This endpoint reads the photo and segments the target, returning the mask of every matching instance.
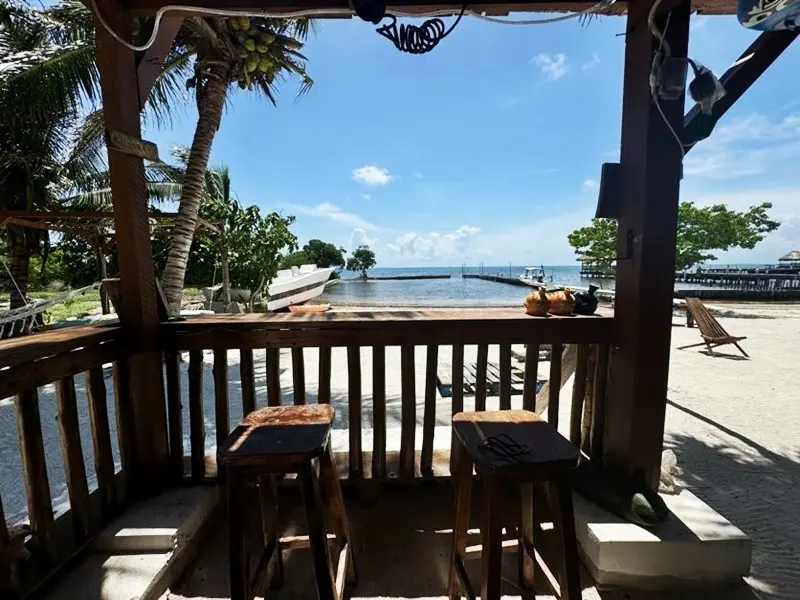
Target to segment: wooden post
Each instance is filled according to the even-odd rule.
[[[651,97],[649,83],[652,61],[659,44],[646,25],[652,1],[629,4],[626,40],[621,148],[622,194],[620,201],[617,252],[615,340],[618,347],[612,369],[611,392],[607,401],[605,445],[607,466],[629,473],[640,473],[654,489],[658,484],[665,415],[670,346],[678,206],[682,156],[679,145]],[[673,6],[666,35],[673,57],[686,57],[689,31],[690,1],[684,0]],[[678,136],[682,134],[684,93],[674,100],[659,100],[663,113]],[[660,10],[655,21],[664,30],[668,11]]]
[[[139,492],[159,489],[166,479],[168,460],[166,417],[160,353],[158,349],[158,318],[155,275],[151,254],[146,185],[142,158],[109,148],[108,157],[118,251],[122,305],[119,312],[126,345],[130,352],[130,391],[132,396],[137,472],[134,476]],[[101,80],[104,115],[107,129],[137,138],[141,138],[139,90],[135,52],[120,43],[98,22],[96,26],[97,59]],[[131,17],[112,0],[98,0],[98,7],[111,27],[126,40],[131,38]]]

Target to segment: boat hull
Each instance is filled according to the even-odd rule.
[[[269,287],[269,297],[267,303],[267,310],[271,311],[280,310],[292,305],[306,302],[322,294],[333,269],[329,268],[323,268],[294,277],[277,278]]]

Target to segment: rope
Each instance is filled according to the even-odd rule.
[[[0,261],[2,261],[6,271],[17,292],[22,299],[28,304],[29,303],[25,296],[22,292],[14,278],[12,273],[5,260],[0,257]]]

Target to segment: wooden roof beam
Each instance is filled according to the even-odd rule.
[[[709,131],[718,121],[763,74],[800,34],[800,30],[790,31],[763,32],[741,55],[737,61],[721,76],[720,81],[726,91],[725,95],[714,104],[710,115],[703,113],[698,103],[685,116],[682,138],[687,153],[698,142],[706,137],[699,137]]]
[[[150,91],[161,72],[174,40],[183,22],[183,17],[170,14],[162,19],[153,45],[145,51],[137,53],[136,59],[140,108],[145,107]]]

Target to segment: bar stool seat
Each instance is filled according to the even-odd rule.
[[[501,593],[502,529],[506,518],[504,493],[510,484],[519,489],[522,512],[518,537],[519,547],[520,585],[525,589],[532,588],[535,566],[534,533],[538,529],[533,510],[533,485],[550,484],[555,500],[554,515],[560,535],[563,562],[560,574],[560,597],[564,600],[581,600],[579,568],[571,492],[566,477],[567,472],[577,466],[580,450],[533,412],[522,410],[459,412],[452,419],[458,445],[454,481],[455,491],[453,541],[450,564],[448,593],[451,600],[476,597],[464,567],[473,467],[484,483],[484,521],[481,525],[482,551],[482,571],[481,600],[500,600]]]
[[[355,584],[356,578],[346,513],[330,445],[330,433],[334,412],[330,405],[314,405],[267,407],[255,411],[246,416],[218,449],[218,464],[222,466],[227,487],[231,600],[249,600],[266,587],[278,588],[283,580],[281,545],[278,535],[278,517],[275,479],[277,475],[296,473],[301,483],[303,502],[309,529],[309,541],[313,556],[314,572],[319,600],[342,600],[345,583]],[[254,574],[250,575],[248,558],[244,541],[244,494],[248,481],[258,480],[264,538],[264,547]],[[325,506],[338,543],[339,561],[335,572],[330,554],[325,523]],[[319,462],[319,477],[314,463]]]

